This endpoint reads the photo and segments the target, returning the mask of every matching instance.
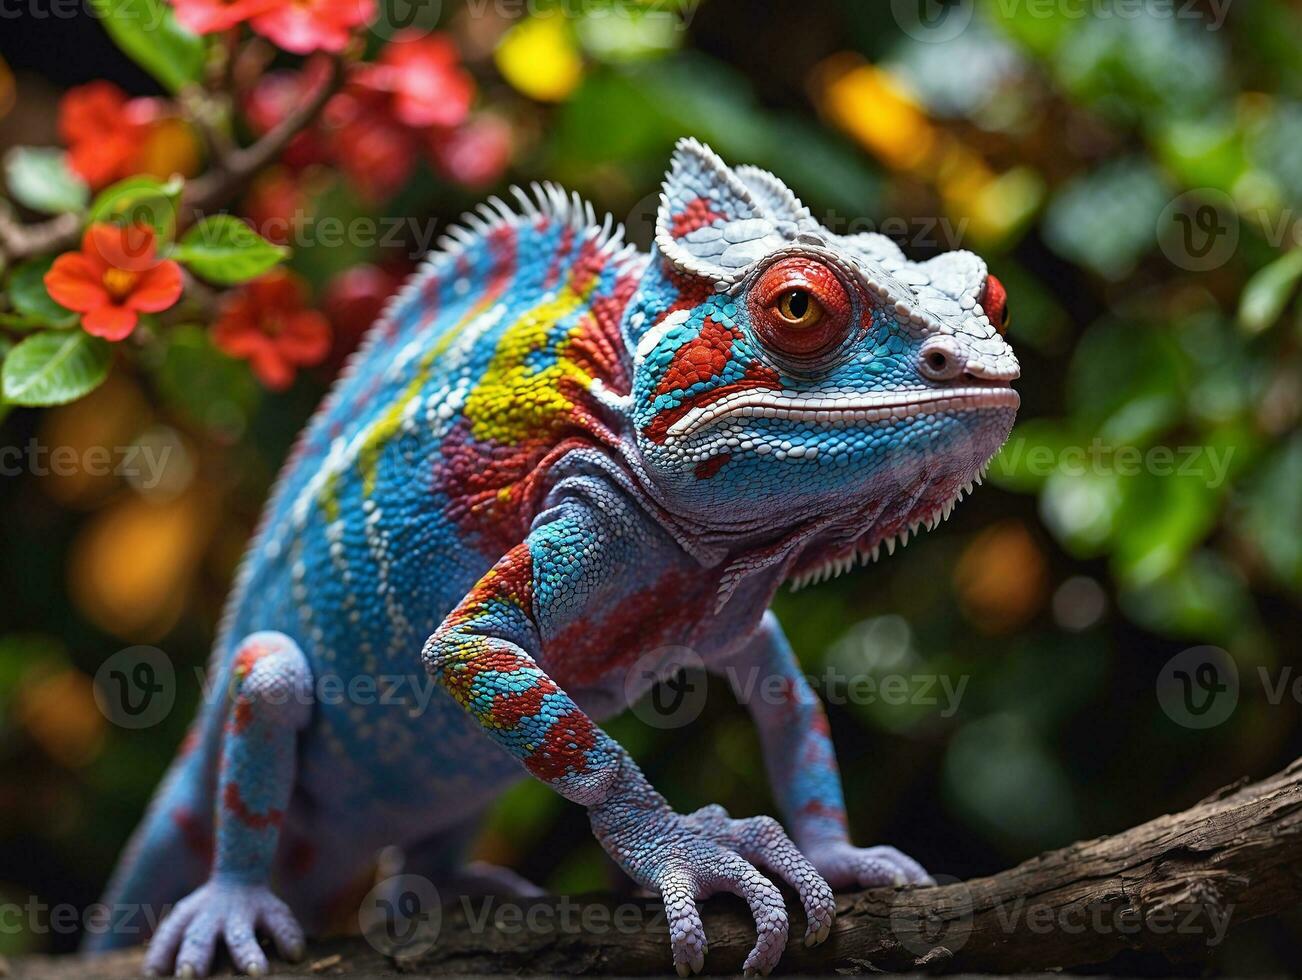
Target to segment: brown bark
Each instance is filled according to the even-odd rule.
[[[1193,965],[1208,957],[1230,929],[1257,918],[1289,910],[1302,902],[1302,759],[1260,784],[1232,786],[1178,814],[1163,816],[1127,831],[1047,853],[997,875],[925,889],[877,890],[840,896],[836,923],[829,941],[810,950],[793,938],[778,969],[786,973],[825,974],[890,971],[1011,973],[1125,965],[1127,955]],[[308,976],[369,976],[396,972],[435,975],[547,974],[662,975],[670,967],[666,930],[657,902],[600,896],[519,901],[457,901],[445,906],[435,936],[426,931],[391,958],[361,939],[343,939],[319,946],[295,972]],[[736,973],[754,938],[753,928],[739,901],[720,899],[704,903],[703,914],[710,942],[706,973]],[[88,963],[67,958],[14,962],[14,975],[49,980],[87,970]],[[131,952],[95,962],[92,972],[103,977],[131,976],[140,954]],[[804,925],[795,911],[790,934],[800,937]]]

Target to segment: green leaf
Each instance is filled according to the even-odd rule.
[[[1238,317],[1240,326],[1250,334],[1260,333],[1276,322],[1290,299],[1298,282],[1302,277],[1302,248],[1293,250],[1256,272],[1246,284],[1241,296]]]
[[[246,362],[232,358],[214,347],[207,329],[197,324],[179,324],[161,335],[164,357],[154,368],[154,377],[159,393],[167,407],[189,421],[205,428],[227,440],[236,440],[245,429],[262,391],[248,370]]]
[[[1118,596],[1121,607],[1128,617],[1149,630],[1169,636],[1223,644],[1232,636],[1239,635],[1255,616],[1253,602],[1241,571],[1215,551],[1199,549],[1178,565],[1169,575],[1135,587],[1122,587]]]
[[[15,147],[6,154],[4,162],[6,182],[15,200],[33,210],[53,214],[81,210],[89,202],[89,190],[84,181],[69,169],[66,152],[53,148]]]
[[[15,347],[4,360],[2,374],[4,398],[15,405],[42,406],[62,404],[83,396],[102,383],[107,375],[111,357],[110,346],[103,340],[77,331],[66,333],[43,333],[27,338]]]
[[[1113,567],[1116,578],[1125,587],[1135,588],[1150,584],[1173,573],[1214,527],[1220,508],[1221,498],[1228,487],[1215,478],[1215,471],[1204,453],[1182,456],[1170,451],[1161,457],[1163,470],[1153,471],[1154,462],[1160,458],[1152,453],[1145,455],[1150,472],[1125,481],[1123,485],[1123,501],[1117,515],[1117,531],[1113,540]]]
[[[1020,423],[992,462],[990,469],[991,479],[1004,488],[1019,492],[1037,492],[1059,468],[1065,453],[1078,442],[1065,423],[1044,418],[1039,418]]]
[[[237,218],[223,214],[204,220],[186,233],[171,256],[202,278],[219,285],[234,285],[258,277],[289,256],[289,249],[269,243]]]
[[[178,25],[171,10],[162,0],[91,0],[92,7],[102,21],[107,32],[119,48],[172,92],[201,79],[205,58],[205,48],[203,39]]]
[[[21,314],[11,313],[0,313],[0,327],[15,331],[27,331],[41,329],[50,325],[40,319]]]
[[[22,329],[34,326],[47,326],[61,329],[73,326],[77,318],[75,314],[53,300],[46,289],[43,279],[53,263],[54,257],[46,257],[25,262],[13,268],[8,284],[9,299],[15,311],[23,320],[5,324]]]
[[[151,177],[134,177],[110,186],[97,197],[92,205],[88,219],[89,223],[109,222],[122,225],[131,224],[148,224],[154,228],[160,246],[171,241],[175,231],[179,198],[184,181],[176,177],[165,184]]]
[[[1060,255],[1111,280],[1121,280],[1129,274],[1142,256],[1156,244],[1154,232],[1163,208],[1172,199],[1161,174],[1148,158],[1128,156],[1089,170],[1062,186],[1044,214],[1043,230],[1047,243]]]

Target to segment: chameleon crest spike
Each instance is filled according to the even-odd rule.
[[[805,588],[879,559],[948,516],[1008,435],[1017,407],[1017,359],[1001,333],[1006,299],[978,257],[961,251],[913,264],[887,238],[827,231],[776,176],[754,167],[731,168],[700,142],[685,139],[672,156],[650,255],[624,242],[622,228],[555,184],[535,184],[471,211],[389,304],[298,441],[242,564],[211,659],[210,698],[120,864],[106,899],[112,906],[177,903],[150,940],[148,971],[203,976],[222,942],[241,972],[267,971],[259,931],[290,959],[385,846],[398,845],[409,873],[452,890],[537,892],[511,871],[463,863],[460,848],[492,802],[520,778],[535,778],[587,810],[595,835],[625,873],[662,896],[670,911],[670,956],[682,976],[702,970],[706,939],[696,900],[719,889],[742,895],[753,909],[758,938],[742,969],[767,975],[782,954],[790,930],[779,878],[802,904],[808,945],[829,937],[835,888],[930,882],[921,866],[892,848],[853,845],[825,717],[768,604],[783,582]],[[735,819],[719,806],[676,814],[601,725],[679,667],[664,651],[688,648],[706,666],[735,665],[781,681],[782,699],[749,698],[786,828],[766,816]],[[101,949],[134,939],[109,931],[93,938]],[[377,908],[395,899],[382,888],[370,896]]]

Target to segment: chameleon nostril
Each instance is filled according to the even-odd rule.
[[[964,359],[960,353],[952,348],[951,344],[942,339],[934,339],[926,343],[920,354],[920,370],[923,375],[933,380],[947,380],[960,374],[964,366]]]

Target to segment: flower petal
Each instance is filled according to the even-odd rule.
[[[119,341],[130,335],[136,327],[139,318],[136,312],[119,306],[105,305],[83,315],[82,324],[87,333],[112,341]]]
[[[289,360],[302,365],[313,365],[323,360],[330,348],[330,331],[328,322],[324,315],[314,311],[301,311],[285,319],[282,331],[275,339],[278,350]]]
[[[66,253],[57,257],[44,278],[45,287],[55,301],[68,309],[84,313],[109,304],[111,300],[101,281],[101,274],[85,256],[79,253]]]
[[[257,353],[271,346],[270,339],[260,331],[255,321],[239,316],[228,315],[222,317],[213,327],[212,338],[216,347],[233,357],[248,359]]]
[[[135,288],[127,299],[126,304],[130,309],[152,313],[160,312],[173,306],[181,296],[183,285],[181,269],[175,261],[165,260],[152,269],[142,274]]]
[[[194,33],[207,34],[223,31],[236,26],[249,18],[278,6],[283,0],[195,0],[174,0],[177,21]]]
[[[268,347],[255,353],[250,359],[252,370],[265,387],[275,391],[281,391],[287,389],[293,381],[294,369],[292,365],[272,348]]]
[[[83,251],[90,256],[97,256],[109,266],[134,272],[143,272],[156,266],[156,245],[154,229],[148,225],[138,224],[122,227],[99,222],[88,229],[84,240]]]
[[[67,90],[60,103],[58,124],[61,139],[70,144],[85,140],[94,140],[112,132],[120,120],[120,115],[127,100],[126,94],[119,87],[108,81],[96,81]]]
[[[337,52],[346,47],[349,35],[347,28],[318,19],[318,14],[311,8],[299,8],[297,4],[291,4],[251,19],[251,25],[254,31],[266,37],[283,50],[298,54],[308,54],[318,50]]]
[[[250,283],[247,288],[247,296],[255,313],[270,311],[292,312],[301,309],[305,302],[305,291],[299,279],[282,268],[275,269]]]

